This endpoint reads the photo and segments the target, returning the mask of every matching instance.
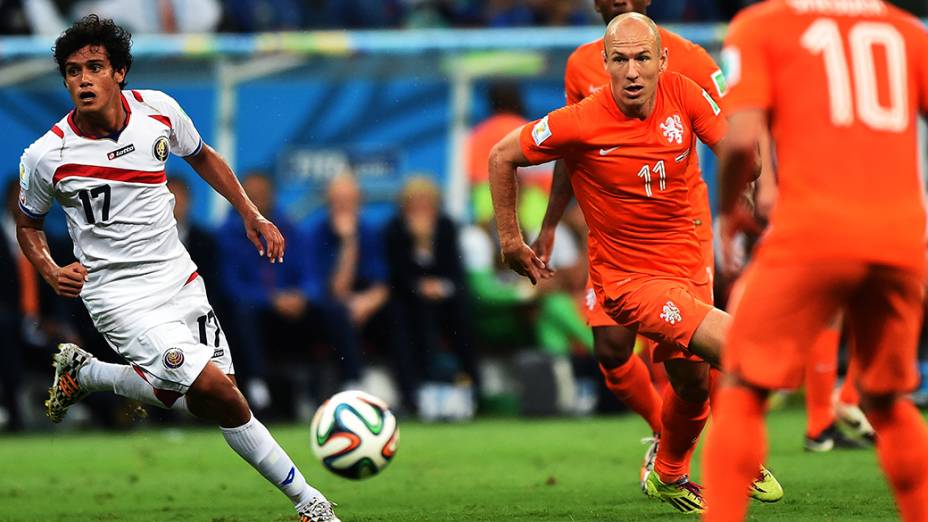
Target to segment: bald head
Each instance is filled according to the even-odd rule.
[[[662,47],[659,30],[652,20],[643,14],[631,12],[614,17],[608,25],[603,39],[604,45],[603,57],[605,69],[609,75],[613,97],[623,113],[630,117],[647,118],[654,106],[655,93],[660,76],[667,66],[667,52]]]
[[[662,47],[660,33],[656,23],[645,15],[635,12],[628,12],[614,17],[608,24],[604,36],[604,48],[607,55],[614,44],[639,44],[647,42],[653,42],[653,48],[658,54]]]

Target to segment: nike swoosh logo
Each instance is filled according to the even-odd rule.
[[[600,156],[604,156],[619,148],[618,146],[607,149],[602,149],[602,147],[599,151]]]

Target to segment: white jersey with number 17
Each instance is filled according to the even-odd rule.
[[[158,310],[181,289],[197,268],[179,239],[173,212],[174,197],[166,187],[165,163],[169,153],[184,157],[197,154],[202,146],[202,141],[191,120],[171,97],[159,91],[132,91],[122,92],[122,102],[127,114],[127,124],[119,134],[98,138],[83,136],[75,124],[73,110],[23,153],[20,168],[20,209],[28,216],[39,219],[49,211],[53,198],[58,200],[65,211],[76,258],[90,273],[80,295],[98,330],[104,333],[144,322],[152,325],[172,318],[158,318]]]

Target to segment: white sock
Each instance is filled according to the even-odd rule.
[[[94,358],[78,372],[78,380],[83,386],[92,391],[111,391],[118,395],[164,409],[189,412],[186,405],[186,398],[182,396],[169,408],[155,396],[153,387],[135,372],[131,366],[118,364],[107,363]]]
[[[315,498],[326,499],[319,491],[307,484],[306,480],[283,449],[279,445],[264,425],[252,415],[251,419],[242,426],[231,428],[220,428],[227,443],[245,460],[270,482],[288,496],[295,506],[299,506]]]

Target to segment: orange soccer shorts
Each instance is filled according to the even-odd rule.
[[[583,308],[584,316],[589,327],[603,327],[616,326],[616,321],[611,318],[606,312],[601,305],[595,294],[591,278],[588,277],[585,292],[585,300]],[[705,267],[704,269],[709,278],[709,287],[710,291],[708,304],[714,304],[714,297],[711,292],[714,275],[714,258],[713,243],[710,239],[705,241],[700,241],[700,247]]]
[[[629,328],[636,328],[639,334],[657,343],[652,360],[659,362],[673,358],[702,360],[688,351],[690,341],[697,328],[712,308],[712,291],[710,279],[704,277],[704,282],[698,283],[686,278],[640,274],[632,274],[620,279],[608,278],[604,281],[605,290],[601,306],[615,322]]]
[[[875,265],[860,261],[774,263],[765,261],[761,255],[747,270],[743,277],[743,288],[723,355],[723,367],[750,383],[768,389],[799,387],[802,382],[805,363],[811,339],[824,329],[839,310],[844,309],[856,346],[851,356],[851,363],[859,369],[858,385],[865,393],[880,394],[909,391],[919,383],[916,365],[918,335],[921,327],[923,290],[921,274],[894,267]]]

